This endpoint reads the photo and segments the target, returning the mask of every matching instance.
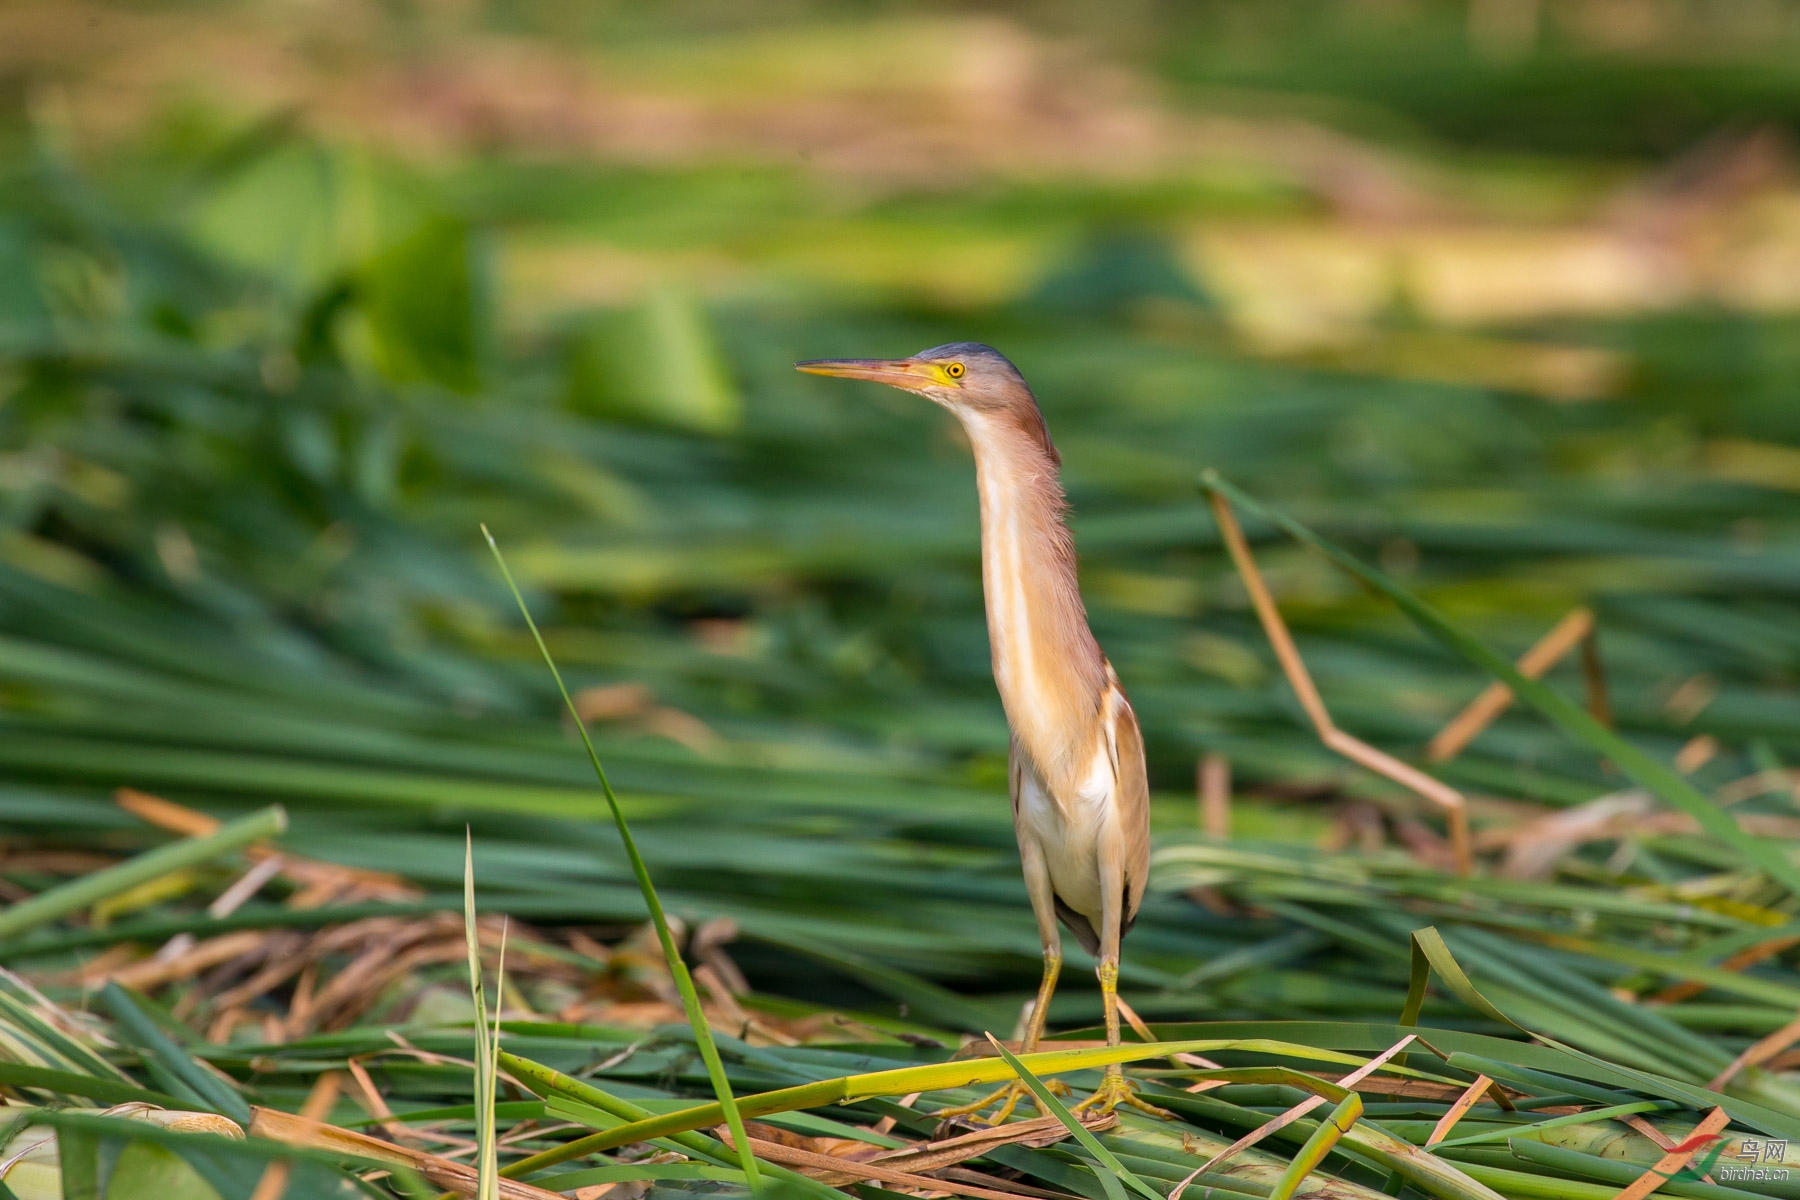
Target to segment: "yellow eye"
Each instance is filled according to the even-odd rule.
[[[963,364],[959,362],[954,362],[947,365],[945,369],[947,374],[952,378],[959,378],[963,376],[965,372],[965,368]]]

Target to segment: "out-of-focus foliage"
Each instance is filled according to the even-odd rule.
[[[564,1019],[507,1042],[577,1072],[674,1012],[629,934],[642,906],[477,530],[485,521],[506,548],[590,719],[673,913],[735,922],[752,996],[707,996],[757,1046],[727,1047],[742,1092],[942,1054],[917,1040],[1012,1026],[1038,963],[1004,801],[1005,728],[988,674],[971,463],[944,414],[901,394],[795,376],[794,359],[988,340],[1023,367],[1063,454],[1090,615],[1146,726],[1162,848],[1153,894],[1127,948],[1126,996],[1151,1017],[1391,1022],[1407,992],[1406,933],[1434,921],[1489,996],[1532,1029],[1674,1082],[1696,1114],[1713,1075],[1795,1008],[1789,897],[1527,712],[1511,712],[1440,773],[1472,794],[1485,877],[1469,885],[1438,874],[1437,814],[1321,748],[1281,677],[1194,485],[1207,465],[1363,555],[1504,651],[1517,654],[1575,605],[1592,605],[1619,730],[1731,805],[1757,836],[1794,841],[1789,765],[1800,759],[1800,188],[1789,155],[1794,4],[1761,5],[1765,27],[1714,22],[1724,5],[1651,3],[1151,6],[1126,14],[881,11],[377,5],[16,6],[0,17],[0,63],[14,80],[0,199],[0,873],[13,899],[142,847],[146,828],[106,798],[126,784],[223,816],[278,799],[295,813],[287,853],[362,872],[325,907],[301,875],[224,919],[205,914],[231,875],[185,871],[3,949],[60,997],[107,977],[139,980],[165,1029],[286,1110],[325,1069],[396,1045],[364,1024],[407,1025],[427,1053],[463,1053],[468,1003],[437,969],[471,824],[484,911],[536,922],[508,1010]],[[1407,759],[1484,683],[1325,563],[1252,527],[1269,578],[1338,724]],[[1187,1100],[1188,1136],[1234,1136],[1297,1097],[1259,1082]],[[647,1103],[704,1090],[669,1034],[605,1076]],[[396,1108],[463,1104],[466,1072],[404,1058],[371,1068]],[[1206,752],[1233,764],[1237,844],[1194,836],[1193,769]],[[1737,1118],[1762,1105],[1790,1112],[1791,1064],[1777,1056],[1729,1086]],[[386,964],[398,939],[426,956],[319,1001],[306,988]],[[1099,1194],[1058,1152],[1018,1159],[1039,1183]],[[1449,1097],[1380,1114],[1421,1142]],[[1097,998],[1072,978],[1052,1018],[1092,1020]],[[1498,1149],[1463,1156],[1524,1197]],[[1311,1044],[1373,1053],[1336,1026],[1315,1025]],[[1433,1000],[1441,1024],[1505,1032]],[[1343,1189],[1386,1179],[1332,1159]],[[172,1086],[128,1048],[117,1059],[156,1087]],[[861,1050],[769,1046],[855,1036]],[[512,1095],[504,1121],[546,1114]]]

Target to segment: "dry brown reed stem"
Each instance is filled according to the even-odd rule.
[[[1712,794],[1715,801],[1724,807],[1762,795],[1776,793],[1788,793],[1794,803],[1800,804],[1800,770],[1775,769],[1756,772],[1721,786]]]
[[[1582,606],[1571,611],[1517,660],[1517,670],[1528,679],[1538,679],[1578,645],[1584,647],[1584,674],[1587,680],[1589,706],[1598,720],[1610,724],[1610,711],[1598,659],[1594,617],[1590,610]],[[1496,682],[1489,685],[1430,740],[1425,753],[1430,762],[1445,762],[1455,757],[1514,702],[1514,694],[1504,683]]]
[[[252,1109],[251,1135],[298,1147],[386,1162],[412,1169],[433,1185],[461,1196],[477,1196],[478,1180],[476,1169],[443,1157],[400,1146],[303,1116],[258,1106]],[[564,1200],[560,1195],[528,1183],[502,1178],[499,1183],[502,1200]]]
[[[1457,873],[1467,875],[1474,871],[1466,800],[1461,792],[1336,727],[1315,686],[1257,566],[1231,507],[1222,495],[1214,491],[1208,498],[1224,541],[1286,677],[1326,747],[1403,786],[1444,809],[1450,834],[1451,856]]]
[[[1758,1066],[1768,1061],[1800,1041],[1800,1016],[1792,1021],[1749,1046],[1708,1083],[1708,1089],[1716,1092],[1746,1067]]]
[[[863,1160],[916,1173],[940,1170],[986,1153],[999,1146],[1017,1144],[1040,1148],[1063,1141],[1071,1135],[1057,1116],[1049,1115],[1010,1123],[904,1148],[880,1151]],[[1098,1132],[1110,1129],[1119,1122],[1116,1113],[1103,1114],[1083,1114],[1080,1119],[1087,1130]]]
[[[416,899],[423,891],[398,876],[314,860],[279,856],[273,847],[259,844],[246,849],[245,856],[258,863],[270,858],[281,858],[280,872],[303,889],[290,905],[294,907],[314,907],[341,897],[397,900]],[[114,795],[115,804],[151,825],[186,837],[203,836],[216,830],[221,824],[218,819],[162,798],[130,788],[118,788]]]
[[[1209,1172],[1325,1103],[1325,1098],[1314,1094],[1242,1136],[1201,1165],[1182,1182],[1182,1188],[1199,1176]],[[1418,1038],[1415,1034],[1408,1034],[1386,1050],[1339,1080],[1339,1086],[1353,1090]]]
[[[146,959],[124,965],[97,959],[81,972],[80,980],[84,987],[96,988],[111,980],[138,991],[153,991],[171,982],[187,978],[257,949],[267,940],[263,931],[248,930],[223,935],[197,943],[193,948],[178,957],[165,961]]]
[[[427,1141],[456,1147],[459,1152],[469,1152],[477,1149],[477,1143],[468,1139],[409,1126],[399,1121],[385,1102],[359,1058],[352,1057],[346,1061],[346,1066],[356,1086],[357,1100],[384,1133],[396,1141]]]
[[[1427,1148],[1445,1140],[1456,1125],[1493,1085],[1494,1081],[1483,1073],[1477,1077],[1436,1123],[1426,1142]]]
[[[975,1197],[979,1200],[1014,1200],[1013,1194],[950,1180],[935,1178],[873,1163],[862,1163],[776,1142],[750,1137],[751,1147],[757,1158],[797,1169],[824,1182],[877,1181],[932,1192]],[[729,1147],[736,1149],[728,1129],[721,1126],[713,1132]]]
[[[1197,771],[1197,787],[1202,831],[1209,836],[1222,840],[1229,839],[1231,827],[1231,777],[1229,760],[1223,755],[1216,752],[1208,752],[1200,761]]]
[[[1800,936],[1788,935],[1769,939],[1741,950],[1718,963],[1721,969],[1736,971],[1758,964],[1800,943]],[[1675,1003],[1704,992],[1710,985],[1694,981],[1684,981],[1671,986],[1649,998],[1650,1003],[1662,1004]]]
[[[1592,716],[1609,730],[1615,727],[1608,686],[1599,649],[1598,632],[1594,628],[1581,641],[1581,662],[1587,705]]]
[[[1640,1115],[1632,1114],[1619,1118],[1622,1122],[1644,1136],[1661,1150],[1667,1152],[1674,1148],[1675,1143],[1653,1125]]]
[[[329,1116],[340,1090],[340,1076],[335,1072],[324,1072],[315,1081],[300,1109],[299,1115],[306,1120],[323,1123]],[[251,1200],[283,1200],[291,1173],[291,1164],[284,1160],[276,1160],[266,1167],[251,1196]]]
[[[1685,774],[1692,774],[1718,755],[1720,748],[1719,740],[1710,734],[1701,734],[1691,739],[1681,747],[1674,759],[1675,768]]]

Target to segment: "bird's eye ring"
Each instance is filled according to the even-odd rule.
[[[965,368],[963,364],[959,362],[954,362],[947,365],[945,369],[947,375],[953,378],[961,378],[965,372]]]

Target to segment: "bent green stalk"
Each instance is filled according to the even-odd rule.
[[[883,1096],[896,1096],[1007,1081],[1016,1077],[1014,1069],[1001,1059],[985,1058],[909,1067],[829,1079],[735,1099],[740,1114],[755,1117]],[[655,1116],[637,1108],[627,1124],[592,1134],[510,1165],[501,1174],[512,1177],[587,1154],[660,1137],[671,1137],[715,1125],[725,1117],[722,1106],[714,1102]],[[1306,1053],[1305,1048],[1259,1039],[1209,1039],[1041,1052],[1020,1057],[1037,1074],[1047,1075],[1162,1057],[1176,1053],[1276,1047]],[[504,1051],[500,1061],[516,1078],[625,1117],[623,1102],[607,1097],[611,1107],[592,1098],[596,1089]],[[1361,1063],[1344,1054],[1331,1057]]]

